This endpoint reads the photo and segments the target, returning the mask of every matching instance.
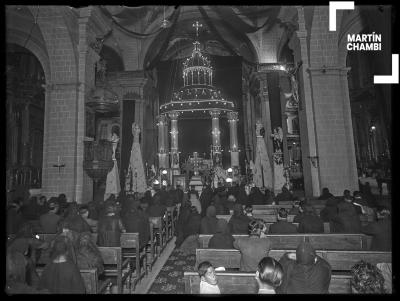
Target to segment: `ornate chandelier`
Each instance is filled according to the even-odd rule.
[[[191,56],[186,59],[183,63],[183,70],[182,74],[183,82],[183,87],[177,91],[174,92],[170,101],[160,106],[160,114],[165,114],[173,111],[177,111],[189,117],[192,116],[194,117],[200,114],[205,114],[209,115],[208,111],[213,110],[219,110],[224,113],[234,111],[234,103],[224,98],[220,91],[213,86],[213,69],[210,61],[207,57],[203,55],[200,49],[200,44],[196,39],[193,43],[194,47]],[[192,26],[196,27],[196,38],[198,35],[198,29],[201,25],[197,22]]]

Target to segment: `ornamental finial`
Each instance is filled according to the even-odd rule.
[[[199,27],[202,27],[202,23],[201,25],[197,20],[192,26],[196,28],[196,37],[198,37],[198,31]]]

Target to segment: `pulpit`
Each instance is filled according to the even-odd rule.
[[[109,171],[113,168],[114,164],[113,159],[113,155],[112,142],[105,140],[100,140],[98,141],[84,141],[84,156],[83,167],[87,174],[92,178],[94,182],[96,187],[99,180],[105,179]]]

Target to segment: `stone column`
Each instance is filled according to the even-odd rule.
[[[158,140],[159,154],[158,152],[159,160],[159,168],[167,168],[167,160],[168,162],[167,153],[167,149],[165,149],[165,138],[166,140],[165,133],[165,129],[164,129],[167,122],[167,119],[165,115],[160,115],[157,117],[158,135]]]
[[[265,131],[264,139],[266,144],[268,154],[270,162],[272,162],[273,147],[270,139],[272,132],[271,126],[270,109],[270,102],[268,93],[267,74],[266,72],[258,72],[257,77],[260,83],[260,89],[259,94],[261,101],[261,121]]]
[[[230,130],[230,145],[231,165],[233,167],[238,167],[239,165],[239,156],[238,147],[237,128],[238,116],[238,112],[229,112],[227,113]]]
[[[220,159],[217,163],[221,164],[221,152],[220,135],[219,118],[221,111],[219,110],[213,110],[209,112],[212,118],[212,149],[213,155],[214,161],[215,163],[215,159],[214,156],[216,156]]]
[[[171,156],[171,168],[175,169],[179,170],[173,170],[173,174],[176,175],[180,174],[179,169],[179,159],[178,140],[178,120],[179,112],[175,111],[168,114],[171,120],[171,148],[170,152]]]
[[[299,28],[292,37],[288,45],[293,51],[296,63],[302,60],[303,64],[299,71],[299,99],[300,97],[299,114],[300,136],[302,151],[302,161],[304,181],[305,196],[319,196],[321,191],[320,188],[320,181],[318,164],[313,164],[317,155],[315,128],[314,113],[311,83],[309,74],[306,72],[309,65],[307,38],[308,34],[305,27],[304,10],[303,6],[296,6],[298,13],[298,18]]]

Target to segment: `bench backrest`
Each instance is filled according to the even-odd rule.
[[[257,294],[258,290],[258,285],[255,279],[255,273],[229,272],[217,272],[216,276],[218,280],[218,284],[222,294]],[[351,277],[350,275],[332,275],[328,293],[344,294],[351,293],[350,281]],[[185,292],[187,294],[199,294],[200,278],[197,272],[184,272]]]
[[[87,269],[80,269],[80,273],[84,282],[86,291],[86,294],[97,294],[99,285],[97,269],[95,268],[91,268]],[[40,277],[44,269],[43,267],[39,267],[41,268],[36,268],[36,271],[39,277]]]
[[[120,244],[122,249],[130,249],[137,248],[139,251],[139,233],[121,233],[120,240]]]
[[[346,251],[332,250],[328,251],[324,250],[316,250],[317,255],[325,259],[331,266],[332,270],[341,271],[350,271],[353,265],[362,259],[375,265],[376,264],[381,262],[392,263],[392,256],[391,252],[363,251]],[[204,261],[209,261],[214,267],[218,267],[222,266],[226,268],[239,269],[240,265],[241,254],[239,250],[233,249],[196,249],[196,261],[195,268],[200,263]],[[293,249],[291,250],[270,250],[269,256],[279,261],[282,256],[287,252],[297,252]]]
[[[103,261],[105,265],[117,265],[117,269],[121,269],[122,265],[122,252],[121,247],[98,247],[99,250],[101,254]]]
[[[59,234],[47,233],[40,233],[42,234],[37,234],[41,240],[48,242],[50,242]],[[92,239],[94,243],[97,243],[97,233],[91,233]]]
[[[299,243],[308,240],[313,245],[315,249],[327,250],[331,249],[338,250],[367,250],[367,244],[366,242],[367,236],[363,234],[340,234],[332,233],[330,234],[270,234],[265,237],[259,239],[268,239],[271,243],[273,249],[296,249]],[[208,243],[212,235],[205,234],[201,234],[198,239],[200,248],[208,248]],[[234,238],[246,237],[249,235],[233,235]]]

